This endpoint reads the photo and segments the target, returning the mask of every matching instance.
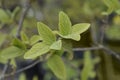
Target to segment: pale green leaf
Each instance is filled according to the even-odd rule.
[[[50,46],[50,49],[59,50],[61,50],[62,44],[61,40],[59,40],[55,42]]]
[[[17,66],[15,59],[14,58],[10,60],[12,61],[10,63],[15,69]]]
[[[57,77],[61,80],[66,80],[66,71],[65,66],[60,56],[56,55],[54,55],[50,57],[47,62],[48,66],[56,76]]]
[[[2,57],[1,54],[1,50],[0,52],[0,63],[5,64],[9,61],[8,60]]]
[[[27,35],[23,32],[21,32],[21,39],[24,43],[29,44],[29,39]]]
[[[80,34],[72,34],[68,35],[65,36],[61,35],[59,35],[63,38],[68,39],[72,39],[78,41],[79,41],[81,37],[80,38]]]
[[[10,21],[10,17],[9,16],[4,10],[0,8],[0,21],[4,23],[6,23]]]
[[[4,58],[7,59],[9,59],[17,57],[23,55],[25,51],[17,47],[13,46],[9,47],[3,50],[0,55]]]
[[[40,22],[37,23],[38,31],[43,40],[43,42],[44,42],[49,45],[50,45],[56,41],[56,38],[54,34],[50,28],[46,25]]]
[[[84,54],[84,67],[82,71],[81,78],[81,80],[88,80],[89,77],[93,78],[94,76],[95,78],[96,73],[94,71],[94,67],[93,58],[92,60],[91,55],[89,51],[86,51]]]
[[[30,44],[32,45],[38,42],[38,41],[42,41],[42,39],[40,35],[33,35],[30,39]]]
[[[20,73],[19,80],[27,80],[26,76],[23,72],[21,75]]]
[[[25,59],[32,59],[47,53],[50,49],[49,46],[43,43],[38,43],[34,45],[33,45],[31,49],[26,52],[24,56]]]
[[[81,37],[80,38],[80,34],[73,34],[69,35],[70,38],[76,41],[79,41]]]
[[[59,14],[59,26],[60,34],[62,35],[66,35],[70,34],[72,29],[71,28],[71,22],[68,16],[67,17],[67,13],[66,15],[65,13],[61,11]]]
[[[0,47],[2,45],[5,40],[7,35],[0,32]]]
[[[76,24],[72,26],[72,34],[80,34],[86,31],[86,29],[87,31],[90,26],[90,24],[88,23],[79,23],[81,24]]]

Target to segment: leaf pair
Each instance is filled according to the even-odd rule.
[[[25,53],[24,58],[26,59],[30,59],[34,58],[38,56],[40,56],[44,54],[45,54],[52,49],[56,50],[60,50],[62,45],[62,44],[61,40],[56,41],[56,37],[50,28],[46,25],[40,22],[38,22],[37,25],[39,34],[41,37],[43,41],[43,42],[35,44],[29,51]]]
[[[59,36],[60,36],[67,39],[72,39],[78,41],[80,40],[80,34],[87,30],[90,26],[90,24],[86,23],[77,24],[72,26],[71,23],[71,22],[69,18],[64,12],[60,12],[59,15],[59,32],[57,32]]]

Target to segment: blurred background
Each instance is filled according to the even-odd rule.
[[[79,23],[90,23],[91,25],[90,29],[87,31],[81,34],[81,40],[79,41],[72,41],[74,49],[79,48],[83,48],[94,47],[99,46],[99,44],[106,46],[105,49],[90,49],[90,52],[85,52],[88,50],[74,50],[74,55],[73,60],[70,61],[65,59],[65,63],[67,68],[67,80],[120,80],[120,60],[119,56],[120,50],[120,32],[119,34],[120,28],[120,1],[118,0],[110,0],[112,1],[106,0],[30,0],[29,5],[29,10],[28,10],[26,15],[22,27],[23,25],[22,31],[23,31],[30,37],[35,34],[38,34],[36,24],[39,20],[40,21],[48,25],[51,29],[56,30],[58,29],[58,15],[60,11],[64,11],[70,18],[72,25]],[[17,35],[16,34],[18,23],[20,19],[22,11],[25,9],[26,5],[25,6],[26,0],[0,0],[0,52],[6,47],[10,45],[12,40],[13,36]],[[6,78],[6,80],[58,80],[54,75],[48,68],[46,64],[43,62],[38,63],[38,64],[31,68],[13,76]],[[26,66],[31,64],[33,61],[29,60],[25,60],[21,57],[17,58],[16,62],[17,70],[18,70]],[[0,74],[6,62],[1,56],[0,58]],[[85,75],[84,75],[83,70],[87,70]],[[87,67],[85,67],[86,62],[87,60],[88,64]],[[89,72],[88,66],[89,67],[92,66],[92,70],[91,68]],[[80,78],[84,76],[87,78]],[[10,72],[9,70],[8,73]]]

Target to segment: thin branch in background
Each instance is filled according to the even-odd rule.
[[[97,37],[96,33],[97,35],[96,27],[94,23],[92,23],[91,26],[90,31],[92,39],[94,44],[97,44],[98,42]]]
[[[79,74],[80,74],[80,69],[73,64],[69,61],[64,58],[63,57],[63,61],[66,62],[64,63],[68,65],[73,69]]]
[[[30,6],[29,1],[27,0],[26,2],[25,9],[23,8],[22,14],[19,21],[18,25],[17,34],[16,32],[16,37],[20,37],[20,33],[22,29],[23,22],[28,10],[29,10]]]
[[[98,46],[94,47],[90,47],[86,48],[88,47],[84,48],[74,48],[73,51],[81,51],[94,50],[98,50],[104,48],[101,46]]]
[[[99,30],[100,32],[99,41],[100,39],[99,43],[102,44],[104,43],[105,31],[106,26],[107,28],[108,22],[108,16],[106,16],[106,17],[102,22],[102,27],[101,25]]]
[[[107,52],[108,53],[113,56],[120,61],[120,55],[107,47],[103,46],[103,51]]]
[[[18,28],[16,35],[16,37],[20,38],[18,37],[20,37],[20,32],[22,29],[23,22],[28,10],[29,10],[30,5],[29,2],[30,4],[29,0],[27,0],[25,4],[25,8],[23,8],[22,14],[19,21]],[[2,70],[2,75],[0,76],[0,80],[4,80],[4,76],[10,64],[11,60],[10,58],[7,63],[4,67],[3,72]]]
[[[15,72],[8,74],[7,74],[3,77],[8,77],[22,72],[32,67],[33,67],[41,61],[39,59],[35,61],[31,64],[23,68],[18,70]]]
[[[5,66],[4,67],[4,68],[1,74],[0,79],[0,80],[4,80],[4,76],[8,68],[11,61],[10,59],[9,59]]]

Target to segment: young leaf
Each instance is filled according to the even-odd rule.
[[[37,23],[38,31],[43,40],[43,42],[46,42],[44,43],[50,45],[56,41],[56,38],[51,29],[46,25],[40,22]]]
[[[10,47],[9,47],[5,49],[1,52],[1,56],[6,59],[10,59],[23,55],[25,51],[17,47],[13,46],[12,46]]]
[[[64,12],[60,12],[59,15],[59,30],[61,31],[57,32],[57,31],[54,32],[63,38],[68,39],[72,39],[78,41],[80,40],[80,34],[87,30],[89,28],[90,24],[86,23],[77,24],[72,27],[71,28],[71,23],[69,18]]]
[[[25,51],[26,47],[24,43],[21,43],[23,42],[18,39],[16,37],[13,41],[13,45],[21,49],[24,49]]]
[[[30,44],[32,45],[38,42],[38,41],[42,41],[42,39],[40,35],[35,35],[31,37],[30,40]]]
[[[88,23],[79,23],[81,24],[76,24],[72,26],[72,34],[80,34],[86,31],[86,29],[87,31],[90,26],[90,24]]]
[[[61,40],[59,40],[55,42],[50,46],[50,49],[59,50],[61,50],[62,44]]]
[[[21,32],[21,38],[24,43],[28,43],[29,45],[29,39],[27,35],[23,32]]]
[[[2,45],[7,36],[7,35],[0,32],[0,47]]]
[[[2,9],[0,9],[0,21],[4,23],[6,23],[10,21],[10,18],[8,14]]]
[[[26,76],[23,72],[21,75],[20,73],[19,80],[27,80]]]
[[[65,13],[61,11],[59,14],[59,26],[60,34],[65,35],[63,36],[70,34],[71,32],[71,22],[69,18]]]
[[[48,66],[57,77],[61,80],[66,80],[66,71],[65,66],[60,56],[56,55],[54,55],[50,57],[47,62]]]
[[[91,77],[95,77],[95,73],[93,69],[94,69],[94,65],[93,60],[91,57],[91,55],[89,51],[86,51],[84,54],[84,67],[82,71],[81,78],[81,80],[86,80],[90,77],[93,78]],[[92,73],[92,74],[91,75],[91,73]]]
[[[14,58],[12,59],[11,60],[10,64],[15,68],[17,68],[17,65],[15,59]]]
[[[31,49],[26,52],[24,56],[25,59],[32,59],[47,53],[50,49],[49,46],[43,43],[38,43],[34,45],[33,45]]]
[[[69,38],[74,40],[79,41],[81,39],[80,34],[70,34],[68,38],[69,40]]]

